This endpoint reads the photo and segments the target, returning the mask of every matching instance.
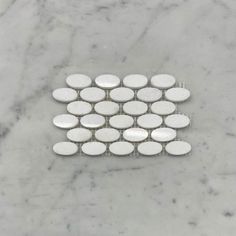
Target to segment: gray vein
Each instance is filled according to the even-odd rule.
[[[166,13],[166,14],[171,11],[175,9],[181,5],[179,4],[174,3],[166,6],[165,4],[164,6],[164,2],[162,2],[157,5],[157,6],[153,11],[151,14],[151,15],[147,24],[136,39],[131,45],[127,51],[127,53],[128,53],[134,49],[142,40],[147,34],[151,28],[154,23],[155,23],[157,19],[161,14]],[[124,62],[127,60],[127,56],[125,56],[120,60],[123,62]]]
[[[8,6],[6,8],[0,15],[0,19],[1,18],[7,14],[7,13],[13,6],[16,2],[18,0],[12,0]]]

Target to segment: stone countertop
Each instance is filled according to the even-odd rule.
[[[79,236],[147,236],[231,236],[236,234],[236,113],[235,105],[236,95],[236,2],[232,0],[208,0],[204,1],[184,0],[169,1],[141,0],[90,1],[86,0],[3,0],[0,4],[0,190],[0,228],[2,236]],[[178,107],[179,111],[191,115],[192,123],[190,128],[179,132],[179,136],[192,144],[193,150],[190,156],[180,158],[175,158],[163,155],[157,158],[94,158],[82,157],[62,158],[52,154],[52,144],[65,139],[65,132],[54,128],[51,121],[53,116],[65,111],[65,106],[57,103],[51,98],[51,90],[64,86],[66,76],[73,72],[84,73],[94,77],[102,73],[113,73],[121,77],[131,73],[140,73],[149,76],[158,73],[171,73],[192,92],[191,100]]]

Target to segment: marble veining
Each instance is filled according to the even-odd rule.
[[[236,234],[236,160],[235,156],[236,112],[234,108],[236,80],[236,27],[236,3],[232,0],[207,0],[203,1],[185,0],[150,0],[146,1],[108,0],[89,1],[85,0],[2,0],[0,4],[0,97],[1,101],[0,112],[0,228],[2,236],[62,236],[66,235],[79,236],[109,236],[113,235],[136,236],[150,235],[181,236],[189,235],[204,236],[231,236]],[[190,101],[178,107],[178,111],[191,114],[193,122],[189,131],[180,131],[179,136],[193,145],[192,154],[185,158],[162,157],[158,158],[91,158],[83,157],[62,158],[54,155],[50,147],[54,142],[66,140],[65,134],[56,129],[51,123],[52,118],[57,114],[65,112],[65,106],[56,103],[51,96],[52,89],[64,86],[66,75],[73,73],[83,73],[93,77],[103,73],[111,73],[123,77],[134,72],[151,76],[157,73],[167,73],[175,75],[178,81],[183,81],[193,94]]]

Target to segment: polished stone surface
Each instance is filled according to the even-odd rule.
[[[168,154],[176,156],[180,156],[188,154],[191,150],[191,146],[188,142],[184,141],[171,141],[173,142],[169,142],[165,147],[165,149]]]
[[[82,101],[76,101],[69,103],[67,106],[67,111],[72,114],[78,116],[82,116],[87,114],[91,112],[92,111],[92,107],[90,103]]]
[[[66,80],[66,84],[70,87],[75,89],[79,89],[79,90],[90,86],[92,82],[91,78],[89,76],[82,74],[69,74],[71,75],[67,76]]]
[[[164,122],[166,126],[171,128],[176,129],[184,128],[190,125],[190,121],[189,117],[183,114],[171,114],[173,115],[169,115],[165,118]]]
[[[168,100],[172,102],[183,102],[187,100],[188,98],[189,100],[190,95],[190,91],[187,89],[179,87],[176,87],[168,89],[165,93],[165,98]]]
[[[156,114],[161,115],[168,115],[172,113],[176,110],[176,105],[173,103],[169,101],[161,100],[163,101],[158,101],[152,104],[151,107],[151,111]]]
[[[109,125],[114,128],[119,129],[126,129],[130,127],[134,124],[134,120],[132,116],[121,114],[120,115],[116,115],[111,117],[109,120]]]
[[[158,127],[162,124],[163,120],[161,116],[154,114],[148,113],[138,117],[137,120],[137,125],[140,127],[147,129],[153,129]]]
[[[175,129],[170,128],[166,127],[161,127],[156,129],[151,132],[151,138],[156,141],[159,142],[168,142],[176,138],[177,133]]]
[[[53,145],[53,151],[57,154],[63,156],[70,156],[76,154],[76,153],[78,150],[78,146],[75,144],[71,142],[60,142]]]
[[[105,123],[105,118],[102,116],[98,114],[95,113],[91,113],[93,114],[89,114],[84,116],[80,119],[80,124],[84,127],[86,128],[93,129],[102,127]]]
[[[117,103],[110,101],[101,101],[103,102],[96,103],[94,107],[94,109],[98,114],[106,116],[111,116],[117,114],[119,111],[119,105]]]
[[[109,145],[109,150],[111,154],[119,156],[123,156],[128,157],[128,155],[130,155],[134,150],[134,145],[132,143],[124,141],[117,141],[119,142],[115,142]]]
[[[132,74],[125,76],[123,80],[123,85],[126,87],[134,89],[139,89],[146,86],[148,82],[148,78],[144,75],[138,74]]]
[[[68,129],[76,127],[78,125],[79,121],[77,117],[73,115],[69,114],[60,114],[56,116],[53,119],[53,123],[56,127],[64,129]]]
[[[151,80],[150,81],[150,82],[154,88],[155,87],[161,89],[166,89],[170,88],[175,85],[176,81],[175,77],[171,75],[165,74],[160,74],[152,76]]]
[[[123,112],[129,115],[136,116],[138,116],[146,113],[148,109],[148,107],[146,103],[139,101],[132,101],[125,103],[123,106]]]
[[[105,97],[105,92],[104,90],[97,87],[90,87],[83,89],[80,93],[80,97],[85,101],[89,102],[94,103],[98,102],[104,99]]]
[[[111,90],[109,95],[111,99],[112,100],[118,102],[126,102],[132,100],[134,97],[134,91],[132,89],[124,87],[118,87],[120,88],[116,88],[112,90]]]
[[[99,76],[95,78],[95,82],[97,86],[102,88],[105,89],[112,89],[119,86],[120,84],[120,78],[115,75],[107,74],[102,74],[104,75],[99,75]]]
[[[83,128],[79,127],[81,128],[77,128],[71,129],[69,130],[66,135],[69,140],[73,142],[77,142],[79,143],[88,141],[90,138],[91,140],[92,134],[91,130]]]
[[[135,142],[140,142],[144,140],[148,137],[148,133],[147,130],[146,130],[142,128],[138,128],[134,127],[136,128],[132,128],[126,129],[123,133],[123,137],[126,141]]]
[[[74,89],[68,88],[58,88],[54,90],[52,94],[53,97],[56,101],[66,103],[71,102],[76,100],[78,96],[78,94]]]
[[[161,144],[156,142],[151,141],[147,141],[147,142],[140,143],[137,148],[138,152],[142,155],[149,156],[159,155],[157,154],[161,153],[162,149],[163,149]]]
[[[101,236],[141,236],[145,235],[186,236],[231,236],[236,234],[236,174],[236,144],[236,110],[232,108],[236,99],[236,70],[235,19],[236,2],[231,0],[207,0],[203,1],[187,0],[166,1],[154,0],[145,1],[107,0],[92,1],[52,0],[5,0],[0,2],[0,48],[1,52],[0,89],[1,102],[0,111],[0,223],[1,235],[12,236]],[[191,91],[191,99],[177,107],[179,112],[191,115],[192,121],[191,128],[179,131],[178,136],[192,144],[192,152],[186,157],[176,158],[163,155],[157,158],[116,158],[104,157],[98,158],[78,157],[63,158],[53,154],[51,146],[55,143],[66,139],[65,133],[53,126],[51,121],[54,116],[65,112],[65,105],[55,102],[51,97],[51,92],[56,88],[65,86],[65,78],[72,73],[80,73],[88,75],[92,78],[104,73],[111,73],[123,78],[128,74],[138,73],[150,76],[160,73],[168,73],[174,75],[178,81],[185,81],[185,87]]]
[[[98,141],[105,142],[105,143],[108,142],[113,142],[119,139],[120,135],[120,132],[118,130],[111,128],[104,128],[97,130],[95,133],[95,137]]]
[[[137,93],[137,98],[142,101],[147,103],[150,102],[150,103],[153,102],[157,101],[157,100],[161,99],[162,95],[162,93],[159,89],[151,87],[147,87],[140,89]]]
[[[88,142],[83,144],[81,148],[82,152],[86,154],[86,155],[93,156],[98,156],[102,154],[106,151],[106,145],[104,143],[95,141],[91,141],[93,142]]]

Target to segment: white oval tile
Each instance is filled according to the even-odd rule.
[[[76,154],[78,151],[78,146],[75,144],[71,142],[60,142],[58,143],[57,143],[53,146],[53,150],[56,154],[64,156],[70,156]]]
[[[166,74],[157,74],[159,75],[155,75],[151,78],[151,82],[152,86],[153,86],[160,89],[166,89],[170,88],[175,85],[176,81],[176,80],[172,75]]]
[[[75,115],[82,116],[80,115],[85,115],[91,112],[92,111],[92,107],[90,103],[82,101],[76,101],[69,103],[67,106],[67,111],[72,114]]]
[[[136,116],[141,115],[147,112],[148,108],[147,104],[143,102],[137,101],[132,101],[125,103],[123,106],[123,110],[126,114]]]
[[[110,97],[113,101],[120,102],[126,102],[132,100],[134,97],[134,91],[132,89],[124,87],[118,87],[120,88],[116,88],[110,91]]]
[[[98,128],[102,127],[105,123],[105,118],[103,116],[96,114],[89,114],[84,116],[80,119],[80,121],[81,125],[86,128],[92,128],[90,129]]]
[[[126,130],[123,133],[123,138],[128,141],[133,142],[139,142],[143,141],[148,137],[148,133],[145,129],[141,128],[130,128]]]
[[[168,89],[165,93],[165,98],[169,100],[169,101],[176,102],[183,102],[187,100],[190,96],[190,91],[184,88],[170,88],[172,89]]]
[[[60,102],[66,103],[71,102],[77,99],[78,95],[78,94],[74,89],[68,88],[58,88],[53,91],[52,95],[54,99]]]
[[[137,98],[142,101],[145,102],[154,102],[159,100],[160,98],[161,100],[162,95],[162,91],[156,88],[148,87],[147,87],[140,89],[137,93]]]
[[[111,116],[117,114],[119,111],[119,105],[117,103],[110,101],[101,101],[103,102],[96,103],[94,107],[95,111],[99,114],[106,116]]]
[[[171,155],[179,156],[188,154],[191,150],[191,145],[188,143],[184,141],[173,141],[169,143],[165,146],[165,148],[166,152]]]
[[[97,130],[95,133],[95,137],[98,141],[105,142],[105,143],[108,142],[113,142],[119,139],[120,135],[120,132],[117,130],[113,128],[104,128]]]
[[[165,123],[168,127],[177,129],[182,128],[189,126],[190,122],[189,116],[188,118],[186,115],[180,114],[173,114],[168,116],[167,116],[164,121]]]
[[[134,151],[134,147],[131,143],[124,141],[118,141],[120,142],[115,142],[110,145],[109,147],[109,151],[113,154],[119,156],[124,156],[129,155]]]
[[[127,75],[123,80],[123,82],[124,86],[130,88],[135,89],[139,89],[146,86],[148,82],[148,80],[146,76],[139,74],[130,74],[132,75]]]
[[[66,79],[66,82],[69,87],[76,89],[82,89],[88,87],[92,84],[92,81],[90,77],[86,75],[82,74],[73,74],[69,75]]]
[[[92,141],[94,142],[88,142],[83,144],[81,148],[82,152],[86,154],[86,155],[93,156],[98,156],[104,154],[106,150],[106,145],[100,142]]]
[[[138,126],[139,126],[146,129],[151,129],[159,127],[162,123],[163,121],[162,117],[158,115],[154,114],[145,114],[143,115],[139,117],[138,116],[137,122]]]
[[[90,130],[83,128],[76,128],[69,130],[67,133],[67,137],[70,141],[77,142],[85,142],[92,138],[92,132]]]
[[[73,128],[77,126],[79,122],[78,118],[76,116],[68,114],[63,114],[59,115],[58,114],[55,118],[54,116],[53,123],[54,125],[60,128],[67,129]]]
[[[167,101],[158,101],[154,103],[151,106],[151,111],[156,114],[161,115],[168,115],[173,113],[176,109],[176,105],[174,103]]]
[[[116,76],[111,74],[105,74],[101,75],[97,77],[96,76],[95,82],[98,87],[105,89],[112,89],[119,86],[120,85],[120,81],[119,77]]]
[[[176,131],[174,129],[168,128],[158,128],[154,130],[153,130],[151,134],[152,139],[158,142],[167,142],[172,140],[176,138]]]
[[[144,142],[139,144],[137,149],[140,154],[143,155],[148,156],[159,155],[157,154],[161,153],[162,149],[162,145],[159,143],[151,141],[146,141],[148,142]]]
[[[119,129],[125,129],[129,128],[134,124],[134,120],[131,116],[127,115],[123,115],[123,114],[121,115],[117,115],[110,118],[109,123],[111,127]]]
[[[80,97],[84,100],[88,102],[97,102],[102,101],[105,97],[105,91],[100,88],[94,87],[91,87],[83,89],[80,93]]]

